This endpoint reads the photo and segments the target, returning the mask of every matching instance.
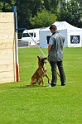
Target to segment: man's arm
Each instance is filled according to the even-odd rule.
[[[48,46],[48,54],[49,54],[52,46],[50,43]]]
[[[52,44],[53,46],[53,42],[52,38],[50,38],[48,48],[48,56],[51,50]]]

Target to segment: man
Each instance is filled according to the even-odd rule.
[[[62,64],[63,58],[63,48],[65,39],[57,30],[57,29],[56,25],[51,25],[50,28],[49,28],[52,34],[49,40],[48,51],[48,61],[50,62],[52,74],[52,78],[51,83],[49,87],[51,87],[56,86],[57,78],[56,66],[58,66],[59,71],[60,75],[61,86],[65,86],[66,82],[66,80],[64,72],[63,63]]]

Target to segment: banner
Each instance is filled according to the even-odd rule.
[[[79,44],[80,42],[80,35],[71,35],[70,38],[70,43],[73,44]]]

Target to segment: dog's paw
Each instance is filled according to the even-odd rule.
[[[32,86],[29,84],[25,84],[25,86]]]
[[[42,84],[42,86],[45,86],[45,84]]]

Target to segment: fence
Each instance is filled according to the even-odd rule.
[[[17,78],[18,74],[17,76],[16,63],[16,47],[15,28],[14,17],[14,13],[12,12],[6,12],[8,13],[3,12],[1,13],[0,14],[0,83],[15,82],[17,81]]]

